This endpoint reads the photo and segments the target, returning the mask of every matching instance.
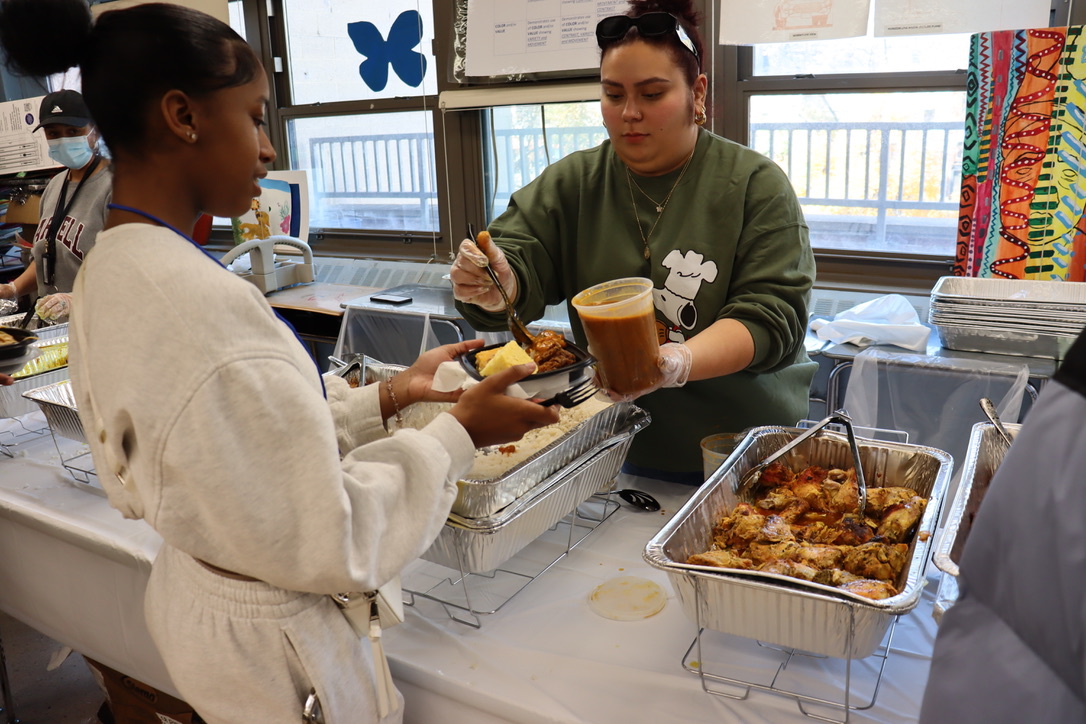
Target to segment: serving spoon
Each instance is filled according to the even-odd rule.
[[[999,417],[997,410],[992,400],[986,397],[982,397],[979,402],[984,413],[989,420],[994,426],[997,432],[1003,440],[1008,446],[1012,444],[1013,439]]]
[[[483,253],[487,263],[482,265],[499,291],[506,308],[507,324],[515,340],[522,345],[528,346],[533,343],[534,337],[520,318],[507,293],[489,263],[489,258],[485,256],[485,251],[484,247],[487,243],[491,243],[488,232],[480,232],[480,236],[476,235],[474,225],[469,223],[468,229],[471,240],[478,246]],[[487,234],[485,243],[480,237],[483,233]]]
[[[649,512],[654,512],[659,511],[661,507],[658,501],[652,496],[646,492],[634,489],[624,489],[617,491],[617,495],[623,500],[633,506]]]

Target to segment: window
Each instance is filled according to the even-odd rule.
[[[557,102],[517,96],[512,105],[462,104],[449,113],[438,106],[445,91],[520,91],[595,83],[592,72],[567,77],[478,79],[463,76],[463,25],[468,0],[388,0],[382,3],[349,3],[330,0],[230,0],[231,16],[262,55],[273,79],[272,137],[281,156],[276,165],[310,172],[312,241],[316,253],[397,258],[444,258],[454,251],[468,221],[491,220],[505,209],[511,193],[536,177],[544,167],[574,150],[595,146],[606,137],[597,101]],[[859,284],[871,284],[874,265],[894,276],[906,266],[929,280],[948,271],[955,245],[969,35],[864,38],[738,47],[714,44],[721,19],[717,0],[695,0],[702,15],[712,104],[711,129],[771,156],[788,172],[808,216],[822,281],[835,264],[851,264]],[[1063,24],[1071,11],[1068,0],[1052,0],[1054,25]],[[591,94],[562,95],[561,100],[590,98]]]
[[[332,239],[355,240],[434,234],[439,230],[434,106],[438,73],[432,50],[434,21],[431,0],[387,0],[381,3],[313,2],[309,0],[278,0],[278,10],[271,16],[272,38],[278,37],[286,53],[272,58],[278,69],[276,88],[280,138],[274,139],[282,161],[278,165],[309,173],[311,242],[317,245]]]
[[[787,173],[804,208],[814,248],[839,250],[864,249],[947,258],[953,256],[958,216],[965,109],[964,91],[922,92],[787,94],[761,95],[751,98],[749,126],[750,146],[775,160]]]
[[[546,166],[575,151],[597,146],[607,137],[598,100],[587,102],[495,107],[488,112],[484,148],[484,172],[488,182],[484,190],[487,218],[491,220],[505,210],[512,193],[537,177]]]
[[[954,72],[968,66],[969,35],[884,37],[753,46],[751,78],[779,78],[792,92],[752,93],[748,99],[747,144],[775,160],[788,174],[804,208],[815,250],[838,252],[858,251],[938,259],[952,259],[955,249],[965,108],[965,77]],[[960,89],[930,90],[923,87],[935,73],[952,74],[939,80],[960,85]],[[825,91],[827,76],[842,76],[845,90]],[[894,89],[904,73],[913,76],[913,87]],[[856,77],[856,69],[864,69],[862,78]]]
[[[310,184],[310,224],[313,228],[438,230],[434,143],[429,113],[405,112],[295,118],[287,121],[288,150],[292,168],[307,170]]]

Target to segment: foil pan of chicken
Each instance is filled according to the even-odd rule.
[[[532,489],[498,512],[481,518],[466,517],[453,512],[435,541],[422,555],[423,559],[467,573],[481,573],[494,570],[568,515],[579,505],[598,491],[607,487],[619,472],[635,434],[645,427],[651,419],[646,411],[627,403],[616,407],[610,433],[606,437],[538,482]]]
[[[779,646],[839,658],[864,658],[874,653],[894,617],[909,612],[918,604],[925,583],[924,570],[943,498],[953,470],[953,458],[944,451],[924,446],[864,439],[857,440],[862,473],[867,488],[869,509],[880,497],[879,488],[907,488],[925,500],[920,517],[906,530],[901,530],[901,564],[893,581],[893,595],[877,599],[839,588],[828,580],[824,583],[783,574],[771,566],[764,570],[713,567],[689,563],[689,558],[714,548],[714,528],[729,511],[758,503],[759,489],[738,496],[739,485],[748,471],[804,432],[795,428],[761,427],[750,430],[733,454],[646,545],[644,558],[649,564],[666,572],[684,611],[698,626]],[[844,472],[855,464],[847,436],[826,429],[817,436],[809,438],[781,458],[781,463],[796,472],[815,467]],[[874,539],[860,549],[864,551],[877,549]]]
[[[937,568],[945,573],[955,577],[959,575],[959,561],[974,520],[994,475],[1003,460],[1008,448],[991,422],[978,422],[972,428],[958,487],[952,501],[942,535],[935,549],[933,561]],[[1013,440],[1021,428],[1021,424],[1003,423]]]

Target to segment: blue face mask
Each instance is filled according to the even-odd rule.
[[[88,136],[76,136],[48,140],[48,154],[55,161],[71,169],[80,169],[87,165],[93,157],[94,153],[88,142]]]

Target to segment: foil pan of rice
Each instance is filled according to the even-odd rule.
[[[473,467],[459,482],[459,491],[451,512],[462,519],[484,519],[494,515],[524,496],[575,460],[596,448],[627,426],[634,410],[641,410],[630,403],[611,404],[602,394],[571,409],[561,408],[559,422],[530,432],[514,443],[483,448],[476,451]],[[440,403],[419,403],[405,407],[402,413],[404,427],[420,429],[452,405]],[[362,377],[365,383],[382,382],[405,368],[398,365],[386,365],[368,359]],[[390,420],[390,430],[395,430],[396,424]]]

